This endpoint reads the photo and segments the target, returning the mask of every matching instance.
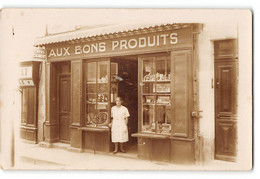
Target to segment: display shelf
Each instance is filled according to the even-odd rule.
[[[170,83],[172,81],[168,80],[158,80],[155,82],[160,83]]]
[[[164,96],[170,96],[171,95],[170,92],[165,92],[161,93],[156,92],[152,93],[144,93],[141,95],[146,96],[161,96],[159,95]]]
[[[108,105],[108,102],[97,102],[97,104],[104,104]]]
[[[155,106],[155,103],[143,103],[143,105],[148,105]]]
[[[153,83],[157,81],[153,80],[144,80],[141,82],[153,82]]]
[[[108,82],[86,82],[86,84],[108,84]]]
[[[156,105],[161,106],[171,106],[171,104],[161,103],[156,103]]]

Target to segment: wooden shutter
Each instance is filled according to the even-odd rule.
[[[71,82],[71,93],[72,97],[71,98],[72,102],[71,110],[72,108],[71,114],[72,112],[72,125],[75,126],[80,126],[81,124],[82,106],[82,60],[78,60],[76,61],[72,61],[71,64],[71,77],[72,75]]]
[[[180,51],[172,51],[171,56],[172,63],[171,64],[171,80],[172,78],[171,85],[171,100],[173,104],[172,107],[172,133],[174,137],[190,137],[192,134],[191,129],[192,131],[191,116],[191,101],[192,83],[191,52],[190,50],[184,50]]]

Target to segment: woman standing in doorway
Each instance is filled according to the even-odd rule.
[[[115,145],[115,149],[113,152],[115,155],[118,151],[118,146],[120,143],[120,148],[121,152],[125,153],[125,151],[123,148],[123,144],[128,141],[128,127],[127,129],[128,121],[128,117],[130,116],[127,108],[121,104],[122,102],[121,97],[117,97],[116,100],[116,106],[113,106],[111,110],[112,124],[111,133],[112,131],[112,141]]]

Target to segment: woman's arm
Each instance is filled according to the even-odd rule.
[[[125,121],[126,125],[128,125],[128,117],[124,119],[126,120]]]

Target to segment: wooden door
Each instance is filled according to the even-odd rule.
[[[59,79],[59,129],[60,141],[65,142],[69,142],[70,140],[70,132],[69,128],[70,124],[71,108],[70,90],[71,86],[71,81],[70,76],[66,75],[67,76],[60,76]]]
[[[236,154],[236,149],[237,133],[236,135],[237,127],[237,113],[236,109],[237,103],[236,99],[237,93],[237,71],[236,62],[231,59],[227,59],[222,61],[215,61],[215,157],[218,159],[233,161]]]

